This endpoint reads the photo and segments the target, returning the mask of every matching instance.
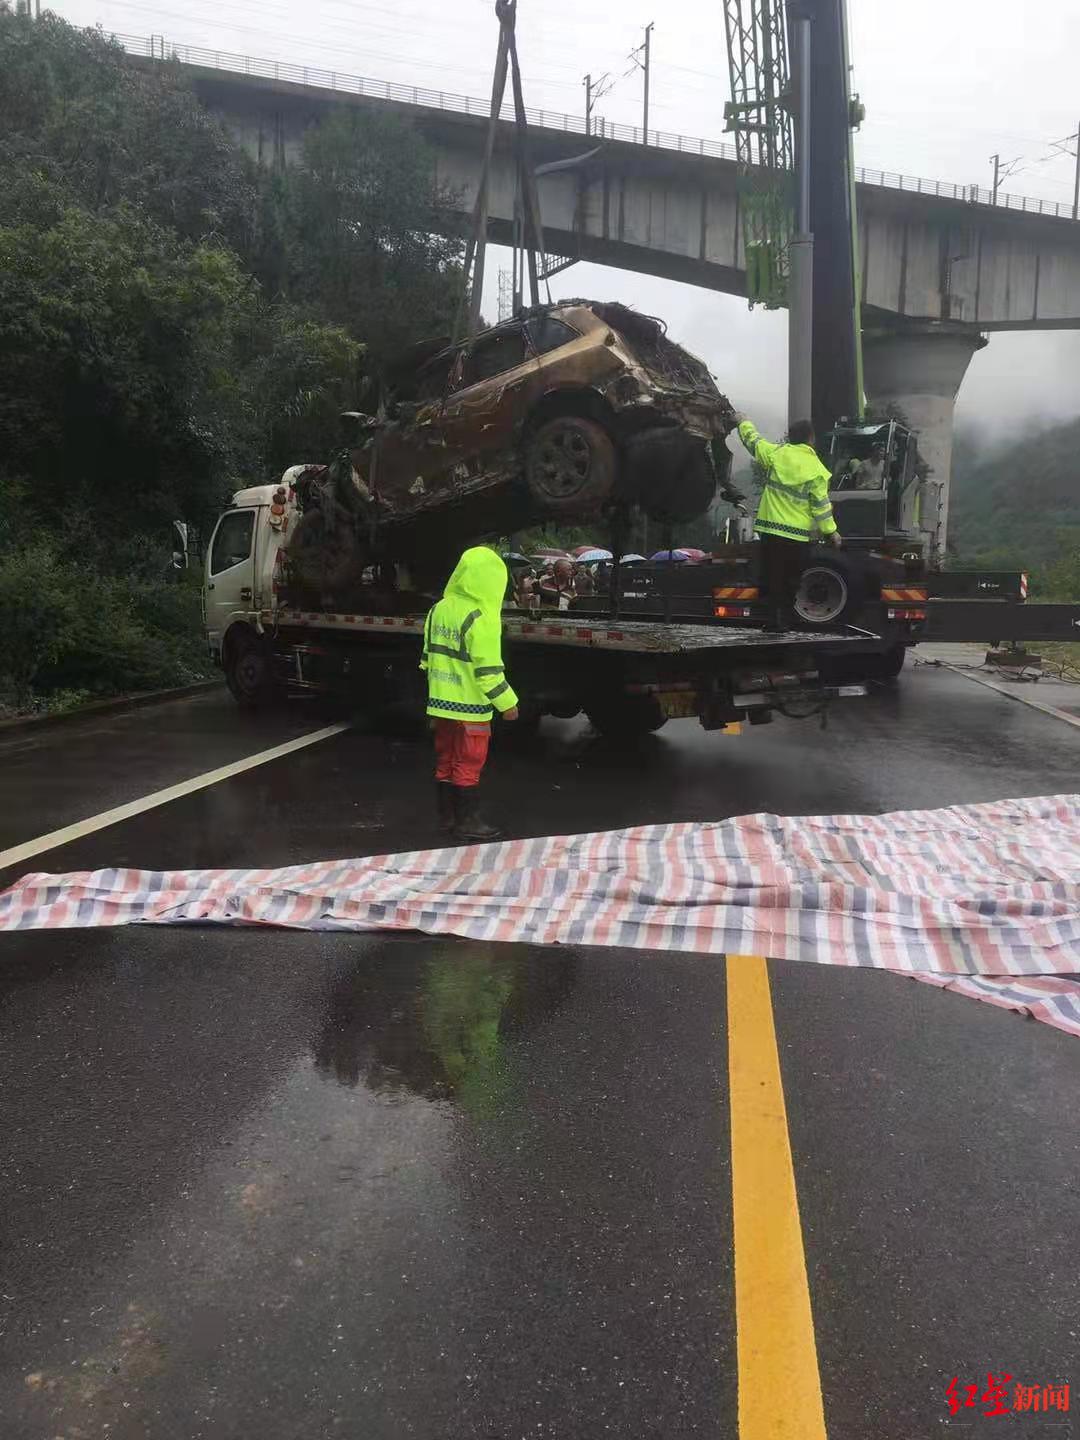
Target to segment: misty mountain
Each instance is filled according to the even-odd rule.
[[[1080,418],[1029,433],[1009,444],[981,448],[972,432],[958,430],[953,455],[949,533],[950,549],[955,548],[964,563],[1041,568],[1054,561],[1059,552],[1062,530],[1080,526]]]

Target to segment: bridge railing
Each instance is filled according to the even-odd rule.
[[[192,67],[302,85],[331,91],[485,118],[491,109],[488,101],[453,92],[378,80],[284,61],[262,59],[215,49],[167,42],[163,36],[138,37],[115,33],[112,38],[130,55],[159,60],[173,60]],[[644,133],[641,127],[612,122],[595,115],[588,129],[584,117],[526,106],[526,116],[530,125],[654,148],[735,161],[738,157],[733,144],[651,129]],[[857,182],[968,203],[1075,220],[1071,204],[997,192],[996,200],[991,190],[974,184],[964,185],[895,172],[856,167]],[[512,106],[505,105],[502,118],[513,120]]]

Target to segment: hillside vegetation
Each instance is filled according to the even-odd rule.
[[[961,431],[954,450],[950,515],[950,543],[956,550],[955,564],[1029,569],[1033,593],[1064,599],[1080,599],[1080,418],[1027,435],[1018,441],[980,452]]]
[[[460,244],[438,237],[440,206],[431,156],[413,130],[393,120],[345,111],[310,133],[299,163],[282,172],[259,171],[190,92],[177,66],[135,64],[99,33],[79,31],[50,14],[37,21],[0,6],[0,451],[0,596],[7,630],[0,652],[0,709],[63,704],[90,694],[184,682],[203,670],[196,576],[170,581],[171,521],[182,518],[206,533],[233,488],[270,479],[297,458],[322,457],[337,442],[337,413],[356,404],[362,367],[382,354],[447,327],[461,291]]]

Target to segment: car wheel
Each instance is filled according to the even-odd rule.
[[[649,519],[662,523],[683,523],[702,516],[712,502],[717,486],[717,477],[704,440],[673,426],[646,430],[627,441],[627,498],[638,503]]]
[[[260,638],[252,633],[242,633],[231,640],[227,647],[225,667],[227,684],[235,700],[242,708],[257,708],[271,702],[275,693],[272,658],[269,648]]]
[[[864,604],[866,597],[866,585],[857,568],[834,556],[828,559],[813,559],[804,567],[793,607],[797,618],[812,628],[843,625],[854,621]]]
[[[562,416],[542,424],[526,443],[525,480],[531,497],[547,514],[570,515],[597,508],[610,497],[614,487],[617,464],[616,446],[610,434],[597,422],[581,416]]]

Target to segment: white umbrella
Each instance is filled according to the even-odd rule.
[[[600,548],[594,548],[581,554],[576,557],[579,564],[588,564],[612,560],[613,556],[611,551]]]
[[[629,553],[621,557],[620,564],[624,564],[647,563],[647,558],[643,555],[635,553]]]

